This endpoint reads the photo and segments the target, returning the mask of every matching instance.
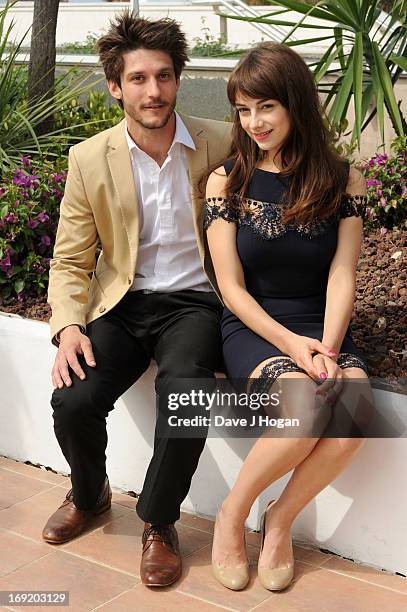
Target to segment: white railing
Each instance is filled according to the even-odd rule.
[[[192,0],[192,5],[208,5],[212,6],[215,12],[220,16],[221,22],[221,33],[226,43],[227,41],[227,16],[222,12],[221,7],[227,10],[229,14],[239,17],[248,17],[259,18],[264,17],[264,13],[257,10],[252,6],[250,6],[241,0],[220,0],[215,2],[212,0]],[[279,26],[261,23],[253,21],[248,23],[273,41],[280,42],[285,38],[287,31]],[[297,40],[293,36],[292,40]]]

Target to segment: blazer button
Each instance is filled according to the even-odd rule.
[[[99,308],[99,312],[101,313],[105,312],[106,308],[107,307],[101,306]]]

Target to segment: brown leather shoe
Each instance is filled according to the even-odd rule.
[[[84,511],[79,509],[74,506],[72,488],[68,493],[65,500],[53,515],[51,515],[44,528],[42,534],[43,539],[49,543],[60,544],[68,541],[80,535],[86,528],[88,524],[93,517],[107,511],[111,506],[111,498],[112,494],[109,483],[108,478],[106,477],[101,494],[96,505],[90,510]]]
[[[177,532],[173,524],[161,525],[152,525],[146,522],[142,538],[143,549],[140,570],[141,579],[143,584],[147,586],[167,586],[176,582],[181,575],[182,569],[182,563],[179,549],[179,545]]]

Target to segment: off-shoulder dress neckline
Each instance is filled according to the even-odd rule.
[[[275,172],[267,170],[261,168],[255,167],[255,170],[263,172],[269,174],[273,175],[277,175],[281,174],[281,171],[277,172]]]

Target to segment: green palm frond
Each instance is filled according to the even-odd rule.
[[[311,65],[320,93],[326,94],[324,105],[331,122],[337,126],[346,125],[346,115],[353,100],[355,118],[351,141],[360,145],[361,133],[377,113],[381,139],[384,144],[384,118],[387,111],[397,136],[404,137],[406,124],[394,92],[394,84],[403,72],[407,71],[407,51],[406,0],[395,0],[391,14],[382,12],[378,0],[320,0],[314,6],[299,0],[269,0],[269,4],[282,9],[258,18],[226,16],[230,19],[236,19],[290,28],[287,34],[281,41],[292,47],[315,44],[328,40],[332,40],[322,57]],[[299,28],[321,29],[321,35],[302,39],[292,38]],[[288,17],[284,19],[275,19],[275,15],[283,13]],[[334,77],[333,82],[322,82],[327,76]],[[299,15],[298,20],[293,19],[293,12]],[[307,22],[310,16],[314,19],[312,23]]]

